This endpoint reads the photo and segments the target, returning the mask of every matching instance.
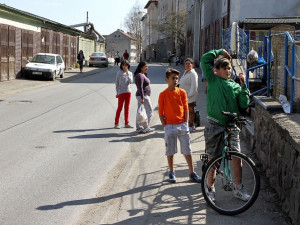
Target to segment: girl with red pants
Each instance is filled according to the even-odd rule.
[[[124,102],[125,102],[124,110],[125,128],[133,128],[129,123],[129,108],[131,97],[131,85],[130,85],[133,81],[133,77],[132,72],[129,71],[130,67],[130,65],[128,61],[127,60],[123,60],[120,65],[120,69],[117,73],[116,78],[116,91],[117,93],[116,98],[118,98],[118,107],[116,113],[115,120],[115,124],[114,128],[116,129],[120,129],[119,122],[120,114],[122,110]]]

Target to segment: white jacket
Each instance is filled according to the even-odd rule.
[[[187,73],[185,71],[179,82],[179,87],[185,90],[187,94],[188,102],[188,103],[192,103],[197,101],[198,91],[198,76],[195,70],[193,69]]]

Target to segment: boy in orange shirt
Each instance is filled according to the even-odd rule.
[[[191,148],[189,132],[188,121],[189,112],[188,111],[188,106],[187,95],[185,90],[176,87],[178,83],[180,71],[174,69],[168,68],[166,71],[166,77],[165,79],[168,84],[168,88],[161,92],[159,96],[158,104],[159,108],[159,116],[164,129],[165,134],[165,138],[166,154],[170,171],[169,176],[169,183],[175,183],[176,179],[174,171],[174,154],[177,153],[177,137],[180,141],[181,153],[184,155],[188,165],[190,174],[189,175],[190,180],[194,182],[201,182],[201,178],[194,172],[193,161],[191,153]]]

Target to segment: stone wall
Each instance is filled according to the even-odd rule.
[[[295,224],[300,224],[300,114],[292,114],[288,115],[281,112],[276,112],[268,111],[263,105],[256,102],[255,110],[256,108],[254,123],[255,151],[260,161],[272,187],[277,191],[279,197],[283,203],[283,209],[290,217],[294,225]]]

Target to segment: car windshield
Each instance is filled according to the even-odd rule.
[[[31,62],[40,63],[51,64],[55,64],[55,58],[54,56],[46,55],[36,55],[32,58]]]
[[[105,57],[105,54],[103,53],[92,53],[91,57],[92,56],[97,57]]]

